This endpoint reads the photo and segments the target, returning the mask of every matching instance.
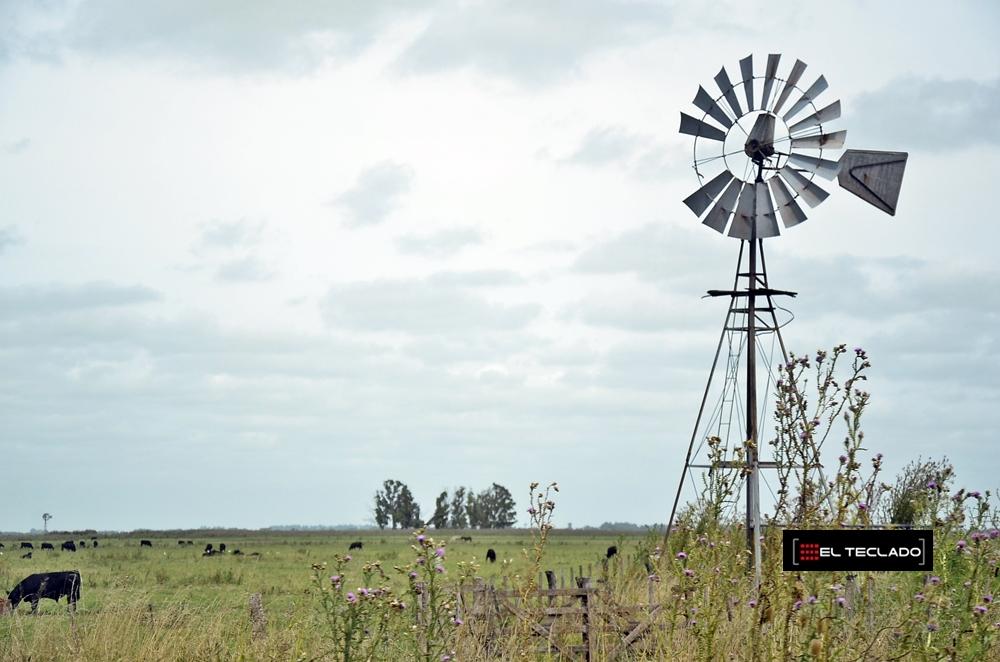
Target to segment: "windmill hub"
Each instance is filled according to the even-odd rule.
[[[744,145],[744,152],[754,163],[761,164],[775,153],[774,143],[775,123],[775,116],[769,113],[762,113],[757,117]]]

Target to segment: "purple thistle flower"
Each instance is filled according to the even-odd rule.
[[[968,494],[969,497],[978,499],[981,497],[981,493],[978,491],[970,491]]]
[[[818,598],[814,595],[810,595],[807,600],[808,604],[813,605],[817,603],[818,602]]]
[[[346,596],[346,599],[349,603],[353,603],[352,604],[357,602],[357,596],[352,592],[348,592]]]
[[[676,558],[679,560],[685,560],[687,559],[687,555],[685,552],[681,551],[676,554]]]
[[[859,502],[858,506],[859,510],[864,511],[865,511],[869,508],[867,504],[863,502]]]
[[[425,558],[421,556],[416,559],[417,564],[422,565],[424,564],[426,560]]]
[[[531,515],[535,515],[537,511],[536,510],[534,507],[529,507],[527,510],[528,514]]]
[[[925,597],[923,593],[918,592],[918,593],[914,595],[913,599],[917,602],[921,602],[924,601]]]
[[[442,654],[440,658],[440,662],[448,662],[452,659],[450,655],[446,654]]]
[[[931,622],[930,621],[927,625],[927,630],[930,632],[934,632],[938,630],[939,629],[939,625],[935,623]]]
[[[927,483],[926,487],[929,489],[936,489],[938,486],[936,482],[932,480]]]
[[[802,600],[796,600],[792,607],[793,611],[798,611],[802,606]]]
[[[846,455],[840,455],[838,459],[841,464],[845,464],[846,463],[848,459]]]
[[[421,534],[417,535],[416,539],[418,543],[422,543],[424,542],[426,538],[424,534]]]
[[[444,547],[438,547],[435,551],[435,555],[439,558],[443,558],[445,555],[445,551]]]
[[[941,580],[940,577],[936,576],[931,576],[928,580],[930,584],[935,585],[940,584]]]
[[[846,604],[846,600],[845,598],[841,596],[836,598],[836,604],[840,607],[844,607]]]
[[[358,589],[358,593],[363,597],[368,596],[369,592],[370,591],[366,588],[363,587]]]
[[[460,626],[463,624],[463,620],[460,617],[456,616],[452,619],[453,624],[456,626]]]
[[[987,604],[993,603],[992,602],[994,597],[990,594],[988,594],[983,597],[983,602]]]
[[[966,541],[963,538],[956,543],[956,548],[960,551],[965,549],[967,545]]]
[[[435,572],[440,573],[444,573],[445,569],[442,565],[438,564],[439,565],[435,565]]]
[[[418,573],[416,571],[412,571],[408,574],[411,579],[415,579],[418,577]]]
[[[982,605],[978,605],[973,608],[973,612],[977,615],[981,615],[987,613],[988,609],[984,606]]]
[[[989,531],[989,538],[991,539],[995,539],[999,537],[1000,537],[1000,529],[998,529],[994,528]]]
[[[757,600],[756,599],[753,599],[749,600],[748,605],[751,608],[756,608],[757,604]]]
[[[335,585],[339,584],[341,581],[342,577],[339,575],[332,575],[330,578],[331,583]]]
[[[352,556],[350,555],[345,555],[344,560],[346,562],[348,562],[352,560]]]
[[[689,577],[693,577],[695,573],[694,572],[694,571],[689,568],[685,568],[684,573],[685,576]]]

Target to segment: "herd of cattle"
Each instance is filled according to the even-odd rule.
[[[31,606],[31,612],[36,614],[40,599],[45,598],[58,601],[63,597],[67,597],[69,609],[75,609],[80,597],[81,576],[78,570],[32,574],[17,584],[8,595],[6,599],[0,597],[0,614],[8,613],[16,609],[21,602],[28,602]],[[212,543],[207,543],[201,556],[212,556],[226,554],[228,549],[225,543],[219,543],[217,548]],[[70,540],[62,543],[61,551],[77,552],[76,542]],[[486,553],[486,560],[491,563],[496,563],[496,551],[490,547]],[[613,545],[606,550],[606,558],[610,559],[618,554],[618,547]],[[363,542],[355,541],[349,544],[348,551],[363,550]],[[20,549],[34,550],[34,545],[30,542],[21,541]],[[153,548],[152,540],[142,539],[139,546]],[[40,545],[42,550],[55,550],[52,543],[44,542]],[[192,540],[177,540],[178,546],[190,546],[194,544]],[[91,547],[99,548],[99,541],[95,538],[91,538]],[[462,541],[471,542],[471,536],[460,536]],[[244,555],[238,548],[231,552],[232,555]],[[78,544],[85,549],[88,543],[82,539]],[[248,555],[254,557],[260,557],[259,551]],[[21,558],[31,558],[30,550]],[[0,550],[5,547],[0,542]]]

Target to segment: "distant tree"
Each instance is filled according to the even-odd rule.
[[[466,507],[466,488],[462,487],[457,487],[453,493],[449,509],[450,519],[450,528],[461,529],[468,528],[469,524]]]
[[[392,511],[393,519],[393,528],[396,528],[396,523],[402,528],[416,528],[422,526],[423,522],[420,518],[420,509],[413,496],[409,488],[405,484],[401,484],[401,486],[394,510]]]
[[[398,522],[398,506],[401,492],[404,488],[408,489],[401,481],[390,479],[384,481],[382,489],[377,491],[374,498],[375,502],[375,510],[374,515],[376,523],[380,528],[384,528],[391,521],[393,529],[397,528]]]
[[[52,519],[52,515],[48,513],[43,513],[42,517],[43,521],[43,531],[47,533],[47,525],[48,521]]]
[[[882,516],[891,523],[911,525],[923,523],[932,524],[932,515],[928,515],[928,496],[931,491],[948,491],[950,483],[954,476],[953,466],[945,456],[940,460],[924,460],[920,458],[907,464],[897,477],[894,485],[889,492],[882,508]]]
[[[469,490],[466,496],[466,504],[465,509],[469,527],[472,528],[483,528],[487,525],[484,517],[485,513],[480,502],[480,496]]]
[[[437,529],[447,528],[449,523],[449,503],[447,491],[443,491],[436,499],[434,513],[427,523]]]
[[[515,503],[509,490],[500,484],[493,483],[491,487],[481,492],[477,499],[477,505],[482,523],[480,527],[497,528],[510,528],[516,521],[516,512]]]

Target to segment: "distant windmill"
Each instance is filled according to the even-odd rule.
[[[43,521],[43,531],[47,533],[47,524],[49,520],[53,517],[51,514],[47,513],[43,513],[42,517]]]
[[[763,251],[763,239],[780,235],[779,215],[785,230],[807,220],[798,200],[814,208],[830,195],[814,181],[817,176],[833,181],[891,216],[895,214],[907,153],[848,149],[837,161],[823,157],[844,147],[847,131],[829,131],[829,124],[841,116],[840,100],[818,108],[815,100],[828,88],[825,76],[819,76],[806,90],[798,86],[807,65],[798,59],[784,78],[777,76],[781,54],[770,54],[763,76],[754,76],[752,54],[740,61],[741,78],[733,84],[724,66],[714,78],[720,92],[716,97],[700,87],[692,103],[703,113],[700,119],[681,112],[680,133],[695,136],[693,166],[701,187],[683,201],[710,228],[741,241],[734,288],[708,291],[709,296],[730,296],[730,304],[690,442],[667,528],[669,536],[685,480],[693,469],[736,472],[745,477],[747,542],[760,583],[760,501],[759,468],[774,468],[776,463],[759,461],[757,360],[760,335],[774,334],[787,361],[773,297],[797,294],[769,288]],[[738,418],[741,407],[745,418],[739,438],[743,460],[697,464],[697,458],[710,436],[723,436],[723,455],[733,450],[726,445],[732,418]],[[710,387],[726,338],[729,348],[722,399],[705,417]],[[745,400],[740,398],[737,382],[745,351]],[[716,426],[712,435],[702,427],[703,418]]]

